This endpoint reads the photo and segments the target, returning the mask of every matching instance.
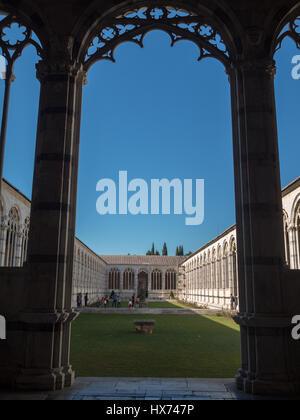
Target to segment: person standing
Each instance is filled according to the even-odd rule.
[[[135,305],[135,295],[133,295],[132,298],[132,306],[134,309]]]
[[[89,302],[88,292],[87,294],[86,292],[85,296],[84,300],[85,298],[85,307],[87,307]]]
[[[232,311],[236,310],[236,299],[231,293],[231,309]]]

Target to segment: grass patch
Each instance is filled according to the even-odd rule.
[[[100,377],[165,377],[174,378],[178,377],[219,378],[233,377],[240,366],[240,340],[239,327],[230,320],[213,316],[183,315],[174,315],[142,316],[143,319],[153,319],[157,322],[153,336],[140,336],[135,333],[133,322],[138,315],[103,315],[83,314],[73,323],[71,360],[77,376]]]
[[[196,306],[181,303],[174,300],[175,301],[169,302],[165,301],[149,302],[148,303],[147,307],[153,309],[194,309],[195,307]],[[121,302],[121,308],[128,308],[128,303],[127,301],[125,302]],[[99,308],[99,304],[94,304],[89,307],[92,307]],[[110,300],[109,308],[112,308],[112,303]]]

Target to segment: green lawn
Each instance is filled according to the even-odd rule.
[[[186,309],[190,309],[193,307],[191,306],[185,305],[178,302],[174,300],[173,302],[160,301],[154,302],[148,302],[148,308],[165,309],[179,309],[177,308]],[[125,302],[121,302],[121,308],[128,308],[128,303],[127,301]],[[109,308],[112,308],[112,303],[110,300]],[[99,307],[99,305],[92,305],[92,307]]]
[[[231,320],[212,316],[184,315],[174,315],[142,316],[143,319],[155,319],[156,325],[153,336],[141,336],[135,333],[133,322],[138,315],[101,315],[86,314],[81,316],[73,323],[71,360],[77,376],[100,377],[186,377],[213,378],[222,378],[233,377],[240,366],[239,328]]]
[[[148,305],[149,308],[153,308],[164,309],[164,308],[171,309],[179,309],[177,308],[184,309],[190,309],[193,307],[191,306],[185,305],[178,302],[174,300],[175,301],[169,302],[164,301],[154,302],[149,302]]]

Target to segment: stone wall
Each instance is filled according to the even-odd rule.
[[[21,267],[26,264],[30,213],[30,209],[31,203],[29,199],[7,182],[3,180],[2,185],[2,195],[0,211],[0,218],[1,222],[0,229],[0,267]],[[84,244],[76,238],[75,243],[75,248],[73,272],[73,282],[72,305],[77,307],[77,295],[82,294],[84,304],[84,297],[87,293],[91,304],[97,301],[107,292],[106,281],[106,263]],[[12,214],[12,209],[17,217],[13,229],[10,229],[10,214]],[[3,282],[4,271],[2,271],[1,281]]]
[[[198,305],[206,305],[220,309],[228,310],[232,309],[231,296],[236,297],[236,303],[237,309],[239,302],[238,277],[237,256],[237,244],[236,227],[233,226],[218,237],[197,251],[192,255],[183,263],[179,281],[178,295],[180,299]],[[298,178],[283,190],[283,205],[284,213],[283,217],[285,232],[286,260],[287,266],[293,270],[300,269],[300,178]]]
[[[106,271],[106,275],[107,295],[110,295],[111,291],[113,290],[120,296],[122,300],[129,300],[134,295],[139,297],[139,274],[144,273],[147,280],[147,293],[148,299],[153,301],[158,300],[165,300],[169,299],[172,293],[177,297],[177,288],[168,286],[167,277],[168,273],[173,273],[173,284],[177,284],[177,282],[179,271],[179,266],[177,265],[168,266],[164,265],[121,265],[116,264],[112,265],[108,265]],[[131,272],[132,277],[132,281],[130,285],[126,287],[125,284],[125,280],[124,276],[126,272]],[[112,273],[117,273],[117,280],[115,283],[112,278]]]

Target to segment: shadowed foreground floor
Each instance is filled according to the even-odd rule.
[[[0,393],[0,401],[7,400],[95,400],[110,401],[114,400],[125,401],[138,401],[162,400],[169,401],[176,400],[178,401],[191,400],[260,400],[266,398],[259,397],[255,397],[238,392],[232,379],[170,379],[148,378],[78,378],[73,388],[62,392],[46,393],[29,393],[25,394],[9,393]],[[281,398],[267,398],[270,400],[277,400]]]

